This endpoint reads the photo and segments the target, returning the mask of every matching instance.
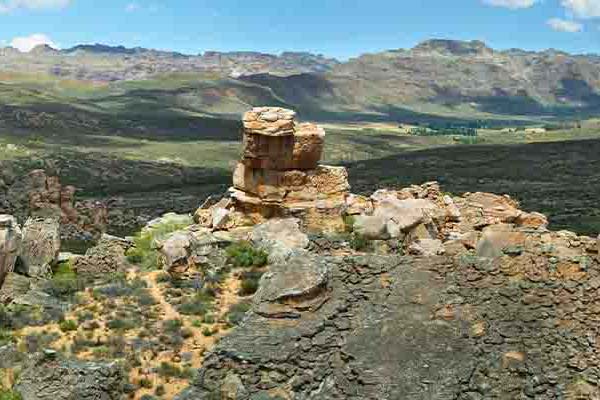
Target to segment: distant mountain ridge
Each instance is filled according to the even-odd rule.
[[[582,113],[587,115],[600,112],[600,55],[574,55],[551,49],[539,52],[516,49],[497,51],[480,41],[465,41],[434,39],[421,43],[410,49],[399,49],[364,55],[342,62],[335,59],[304,52],[284,52],[278,55],[247,51],[226,52],[208,51],[198,55],[187,55],[176,52],[97,44],[76,46],[65,50],[55,50],[45,46],[36,48],[29,53],[22,53],[10,48],[0,48],[0,71],[29,71],[82,80],[103,81],[144,80],[160,74],[185,73],[211,73],[218,77],[260,87],[282,103],[312,114],[381,113],[390,116],[403,113],[405,108],[450,112],[456,109],[506,115],[560,115],[571,116]],[[243,85],[239,90],[256,90]]]

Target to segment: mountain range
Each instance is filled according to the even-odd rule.
[[[187,55],[175,52],[101,45],[81,45],[60,51],[42,44],[26,54],[9,47],[0,49],[0,72],[28,72],[60,78],[113,84],[124,81],[141,81],[180,74],[208,77],[220,83],[216,97],[237,96],[236,101],[243,102],[243,97],[258,91],[274,102],[286,105],[322,119],[391,119],[407,119],[423,114],[489,116],[528,116],[574,118],[584,118],[600,111],[600,55],[573,55],[553,49],[537,52],[515,49],[496,51],[480,41],[461,41],[436,39],[421,43],[411,49],[400,49],[362,55],[344,62],[321,55],[301,52],[287,52],[277,55],[254,52],[221,52],[211,51],[198,55]]]

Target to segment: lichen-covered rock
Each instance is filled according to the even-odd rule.
[[[272,265],[269,271],[264,274],[260,282],[260,286],[254,298],[256,312],[261,315],[276,318],[297,318],[305,311],[318,309],[328,298],[328,287],[331,278],[328,264],[324,263],[306,253],[301,252],[292,256],[284,262]]]
[[[17,266],[17,272],[35,278],[49,278],[52,273],[51,267],[55,262],[60,252],[60,228],[59,223],[56,219],[48,218],[29,218],[23,227],[23,239],[20,253],[19,262]]]
[[[76,272],[82,274],[101,274],[117,272],[126,270],[129,265],[126,258],[127,251],[134,246],[133,241],[106,234],[103,234],[97,244],[93,247],[87,250],[85,255],[72,258],[73,267]]]
[[[256,246],[265,250],[269,255],[269,263],[284,263],[296,250],[308,248],[309,242],[308,236],[300,230],[300,221],[293,218],[286,219],[273,219],[254,227],[249,238]]]
[[[21,248],[22,236],[21,230],[15,218],[9,215],[0,215],[0,288],[1,288],[7,274],[11,273],[14,269],[16,260]]]
[[[116,363],[86,362],[71,360],[57,360],[54,355],[40,354],[33,357],[25,364],[16,386],[16,391],[26,400],[122,400],[124,396],[123,387],[126,381],[122,368]]]

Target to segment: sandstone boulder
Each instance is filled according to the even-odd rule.
[[[320,166],[313,170],[293,170],[285,171],[258,169],[249,167],[242,163],[238,163],[233,178],[234,187],[247,193],[253,194],[266,201],[296,201],[313,200],[348,191],[349,187],[347,172],[343,167]]]
[[[23,241],[19,259],[20,261],[17,265],[17,272],[35,278],[49,278],[52,273],[51,267],[57,259],[60,251],[60,230],[59,223],[56,219],[30,218],[26,222],[23,228]]]
[[[22,236],[21,230],[15,218],[9,215],[0,215],[0,288],[2,287],[5,277],[14,270],[16,260],[21,248]]]
[[[294,134],[295,126],[295,119],[296,113],[291,110],[275,107],[256,107],[243,115],[243,124],[245,133],[258,134],[266,136],[289,136]]]
[[[485,257],[489,258],[500,257],[508,247],[521,247],[525,246],[526,236],[523,232],[516,231],[511,225],[501,224],[499,225],[491,226],[484,229],[480,240],[477,245],[476,252],[479,257]]]

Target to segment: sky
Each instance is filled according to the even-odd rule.
[[[137,46],[196,54],[209,50],[232,51],[244,50],[277,53],[284,51],[308,51],[342,59],[390,49],[409,48],[424,40],[435,38],[466,40],[482,40],[495,49],[520,48],[530,50],[558,49],[573,53],[600,53],[600,0],[296,0],[4,0],[0,0],[0,46],[12,45],[25,52],[37,44],[45,43],[57,48],[66,48],[79,44],[99,43],[132,47]]]

